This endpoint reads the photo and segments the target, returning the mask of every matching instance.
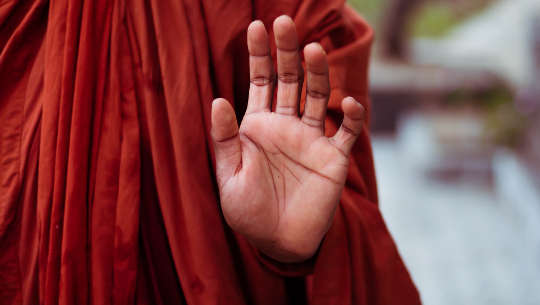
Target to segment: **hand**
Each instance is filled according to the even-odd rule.
[[[346,179],[351,148],[362,129],[364,108],[352,98],[345,98],[341,105],[345,116],[341,127],[333,137],[329,138],[324,136],[324,123],[330,90],[326,53],[318,43],[311,43],[304,48],[304,55],[307,72],[307,93],[305,110],[302,116],[298,117],[298,106],[302,89],[302,67],[298,49],[299,45],[294,22],[288,16],[281,16],[274,21],[274,29],[277,52],[278,85],[275,112],[270,111],[274,89],[274,73],[267,32],[262,22],[258,21],[251,23],[248,29],[247,40],[250,57],[250,86],[248,106],[239,129],[233,107],[225,99],[216,99],[212,105],[212,135],[215,148],[217,177],[223,214],[231,228],[244,236],[266,255],[283,262],[296,262],[308,259],[316,252],[322,239],[329,228]]]

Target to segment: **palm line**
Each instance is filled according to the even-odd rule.
[[[340,185],[340,183],[331,177],[324,174],[318,171],[307,166],[296,160],[287,154],[276,145],[274,143],[275,148],[284,156],[289,160],[294,163],[298,165],[311,173],[315,174],[320,177],[329,181],[335,184]]]
[[[329,181],[334,184],[338,185],[342,184],[336,180],[331,177],[324,174],[316,170],[311,168],[296,160],[286,153],[275,144],[272,141],[272,144],[277,151],[277,153],[269,152],[272,154],[280,154],[293,163],[301,167],[309,172]],[[275,164],[271,163],[267,155],[266,154],[266,150],[259,144],[255,141],[246,133],[242,133],[250,142],[256,146],[258,150],[264,153],[267,160],[275,167],[278,172],[284,176],[283,174]],[[294,174],[290,168],[284,165],[287,170],[296,178],[296,180],[300,182],[299,178]]]

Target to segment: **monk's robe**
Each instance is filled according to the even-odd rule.
[[[270,30],[273,19],[282,14],[290,15],[297,25],[301,45],[318,40],[329,54],[332,92],[326,124],[328,136],[334,133],[342,120],[340,100],[349,94],[368,108],[367,71],[372,32],[366,23],[340,0],[170,0],[0,0],[0,304],[235,304],[382,304],[420,304],[419,296],[378,209],[375,177],[367,125],[353,150],[347,182],[331,227],[314,258],[299,264],[283,264],[268,258],[228,227],[221,213],[214,169],[215,163],[210,133],[211,103],[214,97],[225,97],[234,104],[239,120],[247,107],[249,80],[246,29],[251,20],[261,19]]]

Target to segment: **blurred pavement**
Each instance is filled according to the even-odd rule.
[[[504,196],[498,188],[502,183],[512,190],[503,194],[538,193],[519,183],[509,183],[520,181],[517,173],[495,171],[494,183],[486,183],[477,179],[439,180],[425,174],[425,166],[436,151],[430,139],[429,132],[418,120],[409,120],[394,139],[381,136],[373,136],[374,153],[379,187],[381,209],[403,257],[419,289],[425,305],[489,305],[540,305],[540,203],[535,196],[523,203]],[[497,167],[501,167],[501,158],[496,157]]]

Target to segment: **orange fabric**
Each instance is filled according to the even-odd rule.
[[[250,21],[260,19],[269,27],[275,17],[286,13],[295,19],[302,44],[319,40],[330,55],[332,92],[327,130],[332,135],[342,118],[338,101],[350,94],[367,106],[367,69],[372,33],[368,26],[340,0],[211,0],[129,0],[56,0],[0,0],[0,304],[404,304],[420,304],[418,294],[403,264],[378,209],[374,171],[367,127],[355,148],[347,184],[332,226],[314,259],[301,264],[280,264],[265,257],[227,227],[220,212],[209,131],[211,100],[222,96],[233,102],[240,118],[246,107],[249,79],[245,31]]]

